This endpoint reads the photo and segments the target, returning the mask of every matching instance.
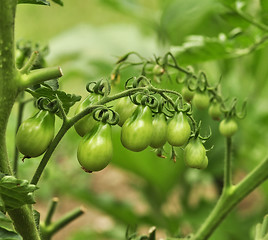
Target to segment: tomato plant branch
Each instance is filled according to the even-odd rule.
[[[28,102],[22,101],[19,102],[18,110],[17,121],[16,130],[16,134],[18,130],[20,125],[21,125],[22,120],[23,116],[23,113],[25,105]],[[18,172],[18,166],[19,152],[16,146],[14,148],[14,154],[13,169],[14,175],[17,176]],[[24,93],[22,91],[21,96],[23,98]]]
[[[267,32],[268,30],[268,26],[262,23],[257,21],[256,18],[253,17],[238,9],[229,8],[232,10],[236,12],[241,18],[255,26],[261,30]]]
[[[51,202],[48,210],[47,215],[44,222],[44,225],[47,226],[51,223],[52,218],[56,209],[59,199],[55,197],[56,198],[53,198]]]
[[[210,214],[205,221],[198,230],[191,240],[207,240],[217,227],[225,218],[237,204],[262,183],[268,179],[268,170],[267,172],[268,164],[268,159],[266,159],[257,166],[239,183],[237,185],[231,186],[229,188],[222,192],[222,194],[216,205]]]
[[[25,65],[19,70],[21,74],[27,74],[31,69],[35,63],[38,57],[39,53],[38,51],[34,51],[31,55],[29,59]]]
[[[63,228],[71,222],[86,212],[84,208],[78,208],[68,213],[57,221],[47,226],[43,225],[41,225],[41,230],[42,240],[50,240],[53,235],[57,232]]]
[[[23,90],[28,87],[44,82],[44,81],[53,79],[61,77],[63,75],[62,71],[60,67],[52,67],[48,68],[43,68],[35,70],[29,72],[29,74],[22,74],[19,80],[18,84],[20,89]]]
[[[36,185],[38,182],[50,158],[57,146],[65,134],[75,123],[95,109],[102,106],[104,104],[123,97],[131,95],[139,91],[143,91],[147,88],[145,87],[141,87],[137,88],[129,89],[119,93],[112,96],[104,97],[98,102],[95,104],[88,107],[82,111],[78,114],[71,118],[66,120],[62,125],[60,129],[45,153],[38,167],[35,172],[33,177],[31,181],[31,183]]]
[[[224,164],[224,190],[227,189],[229,189],[232,185],[232,179],[231,162],[231,153],[232,141],[231,137],[227,137],[226,140],[226,150]]]

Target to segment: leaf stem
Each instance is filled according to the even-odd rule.
[[[231,155],[232,141],[231,137],[227,137],[226,140],[226,150],[224,164],[224,190],[227,189],[229,189],[232,185],[232,179],[231,162]]]
[[[53,223],[52,223],[48,226],[44,227],[42,231],[44,235],[44,232],[46,236],[50,237],[70,223],[80,216],[85,213],[85,209],[81,207],[76,209],[68,213],[61,218],[57,221]]]
[[[44,224],[47,226],[51,223],[51,220],[53,216],[57,206],[59,199],[56,197],[54,197],[51,202],[47,213],[47,216],[46,216]]]
[[[22,120],[23,116],[24,107],[26,103],[25,101],[20,101],[19,103],[18,110],[17,123],[16,130],[16,134],[18,130],[20,125],[21,125]],[[14,154],[13,171],[15,176],[17,177],[18,173],[18,164],[19,156],[19,152],[16,146],[14,146]],[[21,96],[23,99],[24,94],[22,91]]]
[[[27,74],[31,69],[35,63],[38,57],[39,53],[38,51],[34,51],[31,55],[29,59],[25,65],[19,70],[21,74]]]

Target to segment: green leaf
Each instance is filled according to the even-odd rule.
[[[12,231],[14,230],[13,227],[12,220],[8,218],[5,214],[0,211],[0,229],[2,228],[6,228],[4,229]]]
[[[52,0],[52,1],[61,6],[65,5],[63,3],[63,1],[59,0]]]
[[[56,95],[60,99],[63,105],[63,107],[66,113],[68,113],[69,109],[77,102],[81,100],[81,96],[80,96],[73,94],[68,94],[63,91],[58,91],[60,90],[55,91],[49,87],[41,87],[37,89],[33,91],[34,90],[25,90],[28,92],[34,97],[37,99],[41,97],[45,97],[51,100],[57,99]]]
[[[36,210],[34,208],[33,213],[33,214],[36,226],[39,231],[40,228],[40,213]]]
[[[16,233],[14,231],[10,231],[4,228],[0,227],[0,239],[3,240],[22,240],[22,237],[21,237]]]
[[[41,5],[45,5],[49,6],[50,4],[48,1],[44,0],[18,0],[18,4],[32,4]]]
[[[51,79],[53,80],[48,80],[43,83],[42,84],[42,85],[50,88],[54,91],[58,90],[59,88],[59,86],[58,79]]]
[[[268,1],[266,0],[260,0],[261,8],[261,14],[260,12],[262,19],[262,21],[266,24],[268,24]]]
[[[0,181],[0,194],[1,198],[2,206],[5,211],[18,208],[26,204],[34,204],[35,202],[32,193],[36,190],[38,189],[35,185],[31,184],[26,180],[20,180],[12,176],[4,176]]]

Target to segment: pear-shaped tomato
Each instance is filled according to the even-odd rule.
[[[193,100],[193,104],[196,108],[200,110],[204,110],[204,109],[208,108],[210,100],[209,96],[205,93],[200,92],[196,92],[194,95]]]
[[[92,114],[88,114],[77,122],[77,123],[74,124],[74,127],[76,131],[80,136],[84,136],[87,133],[92,129],[93,129],[97,122],[93,117]],[[88,106],[97,102],[101,99],[101,95],[93,93],[91,93],[88,97],[79,104],[76,110],[75,114],[77,114],[84,110]]]
[[[114,108],[114,109],[119,115],[119,120],[118,125],[122,127],[122,126],[127,119],[132,115],[137,107],[138,106],[133,103],[132,102],[129,97],[123,97],[118,100]]]
[[[19,151],[27,157],[35,157],[39,156],[44,153],[47,148],[51,142],[54,136],[54,132],[55,118],[54,114],[53,114],[48,111],[41,110],[32,117],[24,121],[20,126],[16,135],[16,145]]]
[[[232,137],[236,132],[238,128],[238,126],[236,122],[233,118],[226,118],[228,119],[224,119],[220,122],[219,129],[220,132],[223,136],[228,137]]]
[[[213,101],[210,106],[208,112],[210,116],[211,116],[213,120],[220,120],[221,114],[222,116],[221,108],[220,104],[216,101]]]
[[[191,132],[191,128],[189,122],[188,122],[186,114],[182,112],[176,112],[173,117],[168,123],[167,134],[167,140],[170,145],[175,146],[181,146],[185,144],[188,140],[190,136]]]
[[[154,148],[159,148],[163,146],[166,143],[167,139],[167,124],[165,115],[162,113],[157,113],[153,118],[152,124],[153,126],[153,130],[152,137],[151,141],[150,146]]]
[[[190,102],[193,98],[195,93],[193,92],[195,91],[188,90],[190,89],[186,86],[183,87],[181,92],[184,100],[188,102]]]
[[[153,131],[152,118],[152,114],[150,108],[147,106],[139,105],[131,117],[126,120],[122,127],[121,134],[121,141],[124,147],[125,147],[130,150],[137,152],[141,151],[147,148],[150,143],[151,143]]]
[[[201,139],[191,139],[187,145],[184,150],[184,160],[186,165],[192,168],[202,169],[206,168],[208,164],[208,160],[206,154],[206,150],[201,141],[199,140]]]
[[[83,137],[78,147],[77,156],[79,162],[83,169],[88,172],[99,171],[103,169],[108,165],[112,158],[113,152],[112,142],[111,135],[111,126],[106,123],[98,122],[96,126],[88,133]]]

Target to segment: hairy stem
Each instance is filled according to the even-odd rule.
[[[34,217],[32,211],[28,205],[24,205],[23,207],[16,209],[8,211],[9,216],[11,217],[14,223],[15,228],[17,231],[23,238],[23,240],[41,240],[39,234],[39,233],[36,227]]]

